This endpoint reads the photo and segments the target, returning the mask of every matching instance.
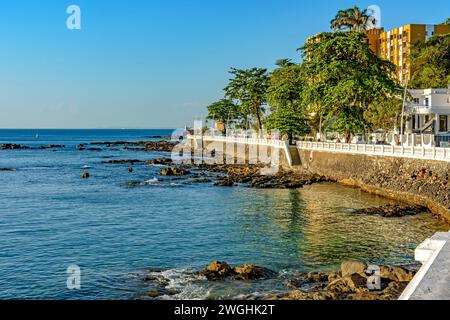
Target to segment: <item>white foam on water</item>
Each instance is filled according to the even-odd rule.
[[[151,178],[153,179],[149,179],[143,182],[144,185],[147,185],[156,184],[160,181],[156,178]]]
[[[184,268],[182,269],[172,269],[166,270],[160,273],[159,274],[169,281],[169,284],[165,287],[168,289],[174,289],[178,291],[177,295],[171,296],[166,295],[161,297],[161,299],[174,300],[172,299],[202,300],[207,298],[210,294],[210,289],[203,285],[202,285],[201,281],[207,279],[203,277],[196,275],[192,269]],[[155,275],[158,275],[158,273],[152,273]]]

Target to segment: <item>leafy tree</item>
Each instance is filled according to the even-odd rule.
[[[429,39],[425,44],[421,43],[416,43],[411,55],[411,81],[410,86],[414,88],[446,88],[450,83],[450,34],[445,35],[437,35]]]
[[[450,25],[450,18],[449,18],[442,24],[449,25]]]
[[[331,29],[336,30],[349,29],[355,31],[361,31],[366,30],[372,25],[376,24],[376,18],[370,15],[368,9],[362,10],[358,6],[354,6],[356,7],[338,11],[335,17],[331,22]]]
[[[262,115],[264,111],[263,107],[266,103],[266,93],[268,86],[269,76],[266,69],[260,68],[255,68],[243,70],[234,68],[232,68],[230,73],[233,77],[227,87],[224,89],[226,97],[237,102],[241,112],[246,115],[254,116],[257,120],[257,124],[261,133],[262,130]]]
[[[345,32],[323,33],[319,35],[320,41],[307,42],[303,49],[306,72],[308,76],[308,83],[304,94],[305,100],[308,104],[320,106],[320,111],[327,115],[327,119],[335,121],[332,128],[346,135],[347,142],[351,141],[351,135],[356,133],[363,132],[366,125],[364,113],[370,103],[379,98],[384,97],[395,96],[400,88],[396,80],[390,76],[395,70],[395,66],[391,62],[380,59],[370,48],[366,37],[362,32],[349,31]]]
[[[401,115],[402,109],[402,100],[398,97],[380,97],[372,102],[364,112],[364,118],[366,119],[369,129],[373,130],[382,129],[387,130],[397,128],[399,125],[399,120]]]
[[[234,122],[238,119],[239,115],[239,111],[237,106],[231,100],[227,99],[222,99],[213,103],[207,107],[208,111],[208,119],[211,119],[220,122],[224,124],[224,128],[223,133],[226,134],[226,124],[230,121]]]
[[[272,114],[270,114],[266,120],[267,128],[269,130],[277,130],[283,135],[287,135],[291,144],[294,135],[303,135],[308,132],[308,125],[307,120],[304,114],[295,109],[291,106],[285,106],[276,109]]]
[[[272,109],[272,113],[266,120],[267,126],[269,130],[278,129],[282,135],[288,135],[290,142],[294,135],[302,135],[308,131],[308,126],[306,114],[306,108],[303,102],[303,93],[306,83],[306,77],[305,68],[301,65],[297,65],[286,61],[283,63],[277,63],[280,67],[272,72],[267,93],[267,99]]]

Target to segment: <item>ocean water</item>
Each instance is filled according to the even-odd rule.
[[[100,151],[77,151],[76,144],[98,141],[129,141],[152,140],[147,136],[170,135],[171,130],[0,130],[0,143],[15,143],[30,146],[63,144],[67,147],[62,149],[0,151],[0,168],[16,168],[18,171],[0,171],[0,299],[142,299],[151,287],[141,279],[150,267],[164,270],[163,275],[170,280],[169,286],[179,293],[171,298],[201,299],[206,298],[235,298],[246,294],[284,291],[282,283],[284,278],[297,271],[336,270],[343,260],[353,259],[378,264],[417,266],[413,258],[415,246],[437,231],[448,231],[448,225],[427,214],[397,219],[387,219],[375,216],[355,216],[351,209],[377,206],[395,202],[368,194],[356,189],[329,183],[318,184],[295,190],[259,190],[241,186],[230,188],[217,187],[212,184],[191,184],[188,180],[157,175],[161,167],[135,164],[133,173],[128,172],[129,165],[111,165],[102,162],[114,159],[136,159],[147,160],[169,155],[163,152],[124,151],[120,146]],[[191,274],[214,260],[223,260],[233,264],[253,263],[280,272],[280,278],[254,283],[209,283]],[[76,264],[81,268],[81,290],[67,289],[67,267]],[[148,181],[140,187],[128,187],[128,181]],[[80,174],[86,170],[91,174],[90,179],[80,179]]]

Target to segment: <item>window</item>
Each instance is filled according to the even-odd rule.
[[[429,98],[427,98],[429,97],[425,98],[425,106],[427,106],[428,108],[429,104]]]
[[[414,98],[413,101],[415,105],[419,105],[420,101],[420,99],[418,98]]]
[[[440,115],[439,118],[439,131],[442,132],[447,132],[448,130],[448,116],[446,115]]]

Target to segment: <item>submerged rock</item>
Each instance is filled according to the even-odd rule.
[[[132,164],[139,163],[143,162],[143,161],[135,159],[120,159],[118,160],[114,160],[104,161],[101,163],[110,164]]]
[[[190,172],[183,168],[179,168],[175,167],[176,168],[167,168],[162,170],[159,174],[165,176],[180,176],[189,174]]]
[[[86,179],[90,177],[90,174],[87,172],[85,172],[81,174],[80,177],[84,179]]]
[[[359,209],[352,211],[357,214],[374,215],[379,215],[383,217],[389,218],[416,215],[422,213],[430,212],[429,209],[421,206],[417,206],[395,205],[387,205],[385,206],[370,208]]]
[[[179,293],[174,289],[170,289],[160,288],[158,289],[154,289],[150,290],[145,293],[145,296],[152,298],[155,298],[163,296],[173,296]]]
[[[173,163],[172,159],[168,158],[159,158],[155,159],[149,160],[144,163],[147,165],[169,165],[173,164]]]

